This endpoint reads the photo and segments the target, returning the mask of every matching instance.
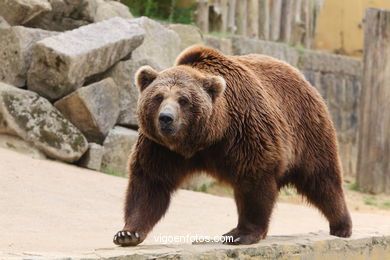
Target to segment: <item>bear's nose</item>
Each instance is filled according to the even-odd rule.
[[[163,125],[167,125],[173,122],[174,118],[173,114],[169,113],[160,113],[159,118],[160,123],[165,124]]]

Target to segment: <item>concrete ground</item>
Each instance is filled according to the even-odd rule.
[[[212,244],[206,245],[193,245],[180,243],[165,245],[157,239],[168,236],[181,235],[218,236],[234,227],[237,221],[236,210],[233,200],[201,193],[182,190],[178,191],[174,197],[168,213],[164,219],[160,222],[142,245],[135,248],[118,248],[112,242],[113,235],[123,227],[122,211],[127,179],[111,176],[53,161],[35,159],[0,148],[0,259],[25,258],[31,259],[72,257],[77,258],[93,258],[113,256],[159,254],[165,256],[175,253],[183,254],[199,250],[203,252],[213,248],[234,250],[239,247]],[[333,241],[335,237],[328,236],[328,224],[315,208],[281,203],[275,208],[268,238],[257,245],[248,247],[253,251],[263,245],[274,246],[291,241],[300,245],[306,241],[328,240]],[[354,225],[354,235],[349,239],[337,239],[337,241],[348,241],[364,239],[372,241],[385,235],[386,252],[390,254],[390,216],[352,213]]]

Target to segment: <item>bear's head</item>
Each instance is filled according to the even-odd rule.
[[[219,124],[224,117],[220,115],[224,101],[222,98],[226,85],[225,80],[221,77],[202,73],[193,68],[186,66],[176,66],[159,73],[149,66],[142,66],[136,74],[136,84],[140,91],[137,113],[140,128],[143,134],[154,141],[188,158],[198,151],[202,149],[215,139],[218,131],[216,128],[221,128]]]

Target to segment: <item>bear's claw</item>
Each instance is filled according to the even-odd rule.
[[[113,239],[113,243],[117,245],[124,246],[135,246],[142,242],[140,238],[140,236],[138,232],[123,231],[119,231],[114,237]]]
[[[331,235],[339,237],[347,238],[351,236],[352,233],[351,228],[348,227],[343,229],[342,228],[337,230],[332,230],[331,228],[330,235]]]
[[[346,238],[351,236],[352,232],[352,224],[349,216],[347,216],[339,223],[335,225],[330,225],[330,235],[339,236],[337,237],[342,237]]]
[[[262,235],[256,232],[250,233],[248,234],[244,233],[244,234],[240,232],[237,228],[234,228],[234,229],[227,233],[221,236],[225,237],[225,241],[222,243],[226,244],[231,245],[253,244],[258,242],[262,236]]]

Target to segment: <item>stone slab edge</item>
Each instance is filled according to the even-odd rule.
[[[253,245],[231,246],[220,244],[208,244],[192,245],[188,244],[180,245],[148,245],[133,247],[124,247],[97,249],[93,252],[88,252],[78,255],[63,255],[65,253],[45,255],[24,253],[25,258],[27,254],[31,259],[60,259],[75,260],[81,259],[85,260],[100,259],[120,260],[135,259],[139,260],[148,259],[292,259],[330,259],[339,260],[370,259],[375,260],[390,259],[390,235],[381,235],[377,233],[369,235],[358,235],[353,238],[347,239],[336,238],[329,235],[314,233],[302,235],[278,236],[271,236],[257,244]],[[14,255],[13,259],[21,259]]]

